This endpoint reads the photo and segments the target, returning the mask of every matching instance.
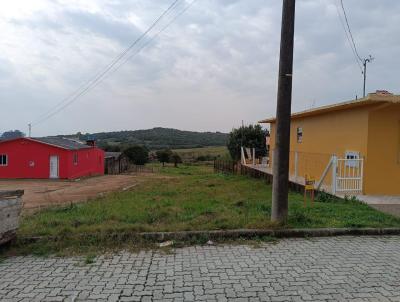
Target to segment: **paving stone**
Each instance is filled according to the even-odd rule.
[[[9,258],[0,263],[0,301],[162,301],[295,301],[400,301],[400,236],[386,236],[384,237],[342,237],[303,239],[284,239],[275,244],[264,244],[256,248],[244,245],[228,245],[196,246],[179,249],[170,254],[147,251],[137,253],[121,252],[110,255],[97,257],[95,262],[89,266],[83,265],[85,257],[57,258],[42,258],[27,256]]]

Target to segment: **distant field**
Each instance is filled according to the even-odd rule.
[[[212,160],[215,158],[224,158],[229,157],[229,153],[227,147],[223,146],[217,146],[213,147],[194,148],[186,149],[174,149],[173,152],[175,152],[179,154],[185,162],[191,161],[195,161],[200,158],[198,157],[203,157],[203,160]]]

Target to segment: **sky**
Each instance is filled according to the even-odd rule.
[[[166,26],[192,0],[179,0],[178,5],[149,33],[148,37],[131,49],[133,57],[107,76],[95,87],[50,118],[42,120],[48,113],[80,87],[92,79],[139,37],[171,4],[173,0],[34,0],[0,1],[0,132],[17,128],[27,133],[28,123],[33,123],[32,136],[141,129],[164,127],[198,131],[229,131],[243,123],[250,124],[275,115],[282,1],[274,0],[198,0],[163,32],[152,40],[153,35]],[[338,15],[337,6],[340,0],[297,0],[296,13],[292,112],[352,99],[362,95],[362,74],[350,47]],[[384,89],[399,95],[400,42],[400,0],[343,0],[360,57],[371,55],[376,59],[368,67],[367,92]]]

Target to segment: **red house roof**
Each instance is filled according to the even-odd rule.
[[[34,138],[18,137],[20,138],[15,138],[3,140],[0,140],[0,143],[7,142],[14,140],[20,139],[24,139],[41,143],[68,150],[78,150],[92,148],[91,146],[85,144],[85,143],[77,141],[71,139],[56,137],[50,137]]]

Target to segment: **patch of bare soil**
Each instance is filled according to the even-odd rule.
[[[151,173],[140,173],[136,174],[106,175],[97,177],[85,178],[72,181],[62,180],[0,180],[0,190],[25,190],[23,198],[25,211],[37,210],[43,207],[73,203],[84,202],[90,199],[112,192],[128,190],[134,187],[140,183],[147,180],[163,178],[164,176]]]

